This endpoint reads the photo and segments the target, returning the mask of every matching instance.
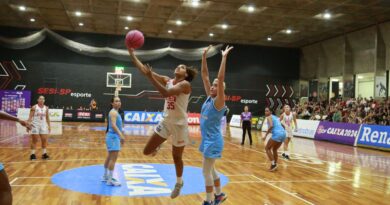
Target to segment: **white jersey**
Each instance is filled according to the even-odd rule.
[[[47,106],[43,106],[42,108],[37,105],[35,105],[35,111],[32,120],[32,124],[35,126],[46,126],[47,124],[46,118],[46,114],[48,111],[48,110]]]
[[[283,113],[283,119],[282,119],[285,124],[289,127],[291,128],[295,128],[294,121],[294,117],[292,112],[291,111],[289,115],[288,115],[285,113]]]
[[[190,94],[186,94],[182,93],[180,95],[167,97],[165,100],[164,111],[164,121],[166,122],[180,125],[184,125],[188,124],[187,117],[188,119],[187,111],[189,99]],[[173,87],[173,79],[172,79],[167,82],[166,86],[168,89]]]

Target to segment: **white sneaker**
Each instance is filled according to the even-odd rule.
[[[103,175],[101,179],[101,182],[107,182],[108,180],[108,175]]]
[[[113,178],[109,179],[108,179],[106,183],[107,185],[112,186],[121,186],[121,183],[117,180]]]

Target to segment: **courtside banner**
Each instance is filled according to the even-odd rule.
[[[124,121],[125,123],[138,124],[158,124],[163,118],[163,113],[161,112],[152,112],[134,111],[125,111],[124,114]]]
[[[297,119],[297,125],[298,129],[296,130],[297,131],[293,130],[293,135],[296,136],[303,137],[307,138],[314,139],[318,126],[320,123],[320,121],[309,120],[305,120]]]
[[[315,140],[322,140],[327,141],[354,146],[355,142],[355,140],[358,136],[359,130],[361,126],[361,125],[357,124],[343,123],[338,123],[321,121],[317,129],[315,136]]]
[[[63,109],[49,109],[49,117],[50,121],[55,122],[61,122],[62,120],[63,113]],[[30,112],[30,108],[19,108],[17,112],[17,117],[22,120],[28,120]]]
[[[188,113],[188,124],[191,125],[199,125],[200,123],[200,113]]]
[[[255,116],[254,115],[251,119],[251,128],[256,128],[257,126],[258,120],[259,122],[259,117]]]
[[[239,115],[233,115],[229,124],[230,126],[235,127],[240,127],[241,125],[240,126],[241,120],[241,116]]]
[[[390,134],[389,136],[390,130],[390,126],[370,125],[363,124],[359,133],[359,135],[357,141],[357,146],[361,146],[390,151]]]

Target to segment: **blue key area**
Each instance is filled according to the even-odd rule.
[[[117,187],[107,186],[101,179],[104,173],[103,165],[96,165],[81,167],[60,172],[51,177],[52,182],[58,186],[64,189],[90,194],[109,196],[142,197],[154,197],[169,196],[175,185],[176,179],[175,168],[173,164],[117,164],[114,172],[114,176],[123,186]],[[202,170],[200,167],[185,166],[183,176],[184,186],[182,189],[181,195],[187,195],[205,192],[205,188]],[[225,175],[219,174],[221,181],[221,187],[225,186],[229,180]]]

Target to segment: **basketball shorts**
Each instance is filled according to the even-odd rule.
[[[271,139],[277,142],[284,142],[286,138],[286,132],[275,132],[277,133],[272,133],[272,135]]]
[[[189,141],[189,137],[188,124],[182,125],[175,124],[167,122],[166,123],[163,119],[156,127],[154,130],[155,134],[156,133],[161,137],[165,139],[168,139],[168,137],[171,137],[173,146],[178,147],[182,147],[187,145]]]
[[[199,151],[202,152],[204,157],[207,158],[217,159],[222,157],[222,152],[224,147],[224,143],[221,135],[221,140],[215,141],[206,141],[208,140],[202,141],[202,142],[199,148]]]
[[[286,137],[291,138],[293,138],[293,128],[291,127],[287,127],[285,128],[286,132]]]
[[[118,134],[114,133],[112,133],[108,132],[106,135],[106,146],[108,151],[120,151],[121,149],[120,136]]]
[[[31,130],[31,133],[34,134],[49,134],[48,127],[47,125],[36,125],[34,124]]]

